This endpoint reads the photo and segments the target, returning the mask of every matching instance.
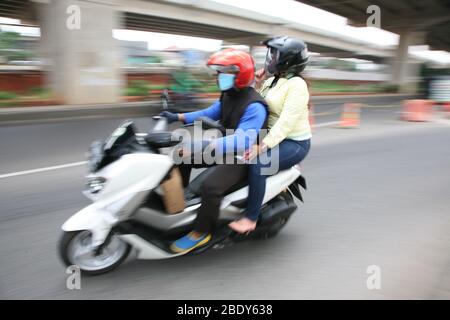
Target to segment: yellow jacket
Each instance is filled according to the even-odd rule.
[[[269,131],[263,141],[270,149],[277,145],[283,140],[287,138],[295,140],[306,140],[312,137],[309,121],[309,112],[308,108],[309,94],[306,82],[301,77],[280,78],[273,88],[268,88],[274,79],[274,76],[265,81],[260,91],[261,95],[265,98],[269,106],[269,116],[268,123]]]

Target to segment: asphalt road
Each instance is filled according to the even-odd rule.
[[[340,105],[327,102],[315,103],[316,123],[311,153],[302,165],[310,189],[304,194],[305,200],[284,230],[274,239],[244,242],[222,250],[212,250],[202,255],[163,261],[141,261],[131,258],[114,272],[95,277],[82,277],[80,290],[66,290],[67,274],[57,255],[56,247],[61,225],[68,217],[89,203],[82,194],[85,170],[83,165],[49,171],[12,176],[4,175],[21,171],[83,161],[85,151],[92,140],[105,137],[120,123],[120,119],[105,119],[0,127],[0,298],[7,299],[310,299],[450,299],[450,161],[450,119],[423,123],[406,123],[398,120],[398,101],[392,98],[369,102],[371,106],[363,109],[361,127],[357,129],[341,129],[333,127],[339,118]],[[369,290],[366,285],[367,267],[377,265],[381,271],[381,289]],[[143,131],[152,125],[149,118],[141,118],[136,120]]]

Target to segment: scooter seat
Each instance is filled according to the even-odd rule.
[[[188,203],[189,202],[194,199],[201,196],[201,187],[208,175],[214,168],[215,167],[210,167],[203,171],[189,183],[189,184],[185,189],[185,199]],[[228,194],[240,189],[248,185],[248,179],[243,179],[245,180],[241,181],[233,186],[228,190],[227,190],[226,194]]]
[[[185,195],[185,201],[189,201],[200,196],[201,194],[201,187],[208,174],[209,174],[214,167],[210,167],[203,171],[194,178],[185,189],[184,193]]]

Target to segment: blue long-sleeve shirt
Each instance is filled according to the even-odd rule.
[[[215,140],[215,147],[216,153],[221,153],[240,152],[245,150],[255,143],[259,132],[263,125],[266,117],[267,112],[265,106],[259,102],[255,102],[248,105],[242,117],[239,122],[234,134],[222,137]],[[218,100],[209,107],[205,109],[184,114],[185,121],[186,125],[192,123],[200,117],[208,117],[214,120],[219,120],[221,117],[221,102]]]

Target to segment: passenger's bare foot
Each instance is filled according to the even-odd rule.
[[[247,233],[253,231],[256,227],[257,224],[256,221],[251,220],[247,218],[242,218],[229,224],[229,227],[235,231],[242,234]]]

